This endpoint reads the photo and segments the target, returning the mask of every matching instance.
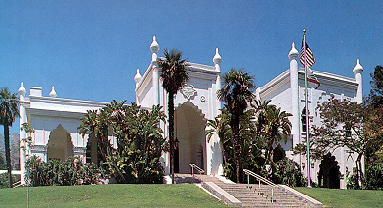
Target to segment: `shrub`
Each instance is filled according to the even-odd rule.
[[[368,167],[365,171],[365,181],[364,179],[365,184],[364,188],[368,190],[382,190],[383,188],[383,164],[376,164]]]
[[[3,173],[5,174],[0,174],[0,189],[5,188],[9,188],[9,184],[8,173]],[[13,175],[13,181],[17,181],[17,179],[15,175]]]
[[[290,186],[296,187],[300,187],[305,186],[306,183],[307,185],[307,179],[304,177],[298,164],[292,160],[286,158],[277,162],[273,167],[273,172],[271,178],[274,183],[280,184],[284,184]]]
[[[72,157],[63,162],[58,160],[50,160],[46,163],[36,156],[32,156],[27,160],[26,165],[26,170],[28,171],[26,174],[26,179],[29,173],[30,182],[31,186],[50,186],[57,185],[61,186],[82,185],[87,185],[100,183],[104,176],[104,169],[98,168],[92,164],[83,164],[78,157]]]

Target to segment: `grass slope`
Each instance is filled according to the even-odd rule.
[[[219,201],[194,185],[189,184],[181,185],[165,185],[161,184],[155,185],[112,184],[114,185],[81,186],[67,187],[60,186],[46,187],[35,187],[29,188],[30,207],[184,207],[226,207],[228,206]],[[16,189],[0,189],[0,207],[26,207],[26,188],[18,188]]]
[[[304,194],[308,195],[323,203],[323,207],[346,208],[355,208],[353,207],[364,208],[370,207],[372,208],[383,207],[383,191],[361,190],[343,190],[335,189],[315,188],[311,188],[297,187],[293,188],[300,192]]]

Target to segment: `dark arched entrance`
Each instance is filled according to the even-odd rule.
[[[176,141],[179,140],[176,144],[175,161],[175,172],[184,173],[191,173],[191,169],[189,165],[191,163],[195,164],[206,171],[206,135],[205,137],[206,120],[200,110],[193,103],[189,102],[185,102],[177,107],[175,113],[175,133]]]
[[[337,161],[335,160],[335,156],[333,156],[329,153],[323,157],[323,158],[320,165],[319,166],[320,168],[318,176],[318,185],[321,187],[335,189],[339,189],[340,187],[340,176],[341,174],[339,170],[340,168]]]

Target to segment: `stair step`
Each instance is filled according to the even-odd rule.
[[[307,203],[298,199],[298,198],[283,191],[277,188],[272,188],[266,185],[252,184],[229,184],[222,181],[215,177],[204,175],[195,174],[194,177],[190,174],[175,174],[177,184],[178,183],[191,183],[212,182],[214,183],[229,194],[233,196],[242,202],[242,206],[249,207],[272,207],[279,208],[284,207],[288,208],[303,207],[309,207]],[[274,199],[272,204],[271,199]]]

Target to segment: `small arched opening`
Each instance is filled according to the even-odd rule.
[[[64,161],[69,157],[75,156],[74,155],[73,146],[71,137],[69,133],[65,130],[61,124],[59,124],[57,128],[52,131],[49,136],[48,146],[47,153],[47,160],[57,159],[58,160]]]

